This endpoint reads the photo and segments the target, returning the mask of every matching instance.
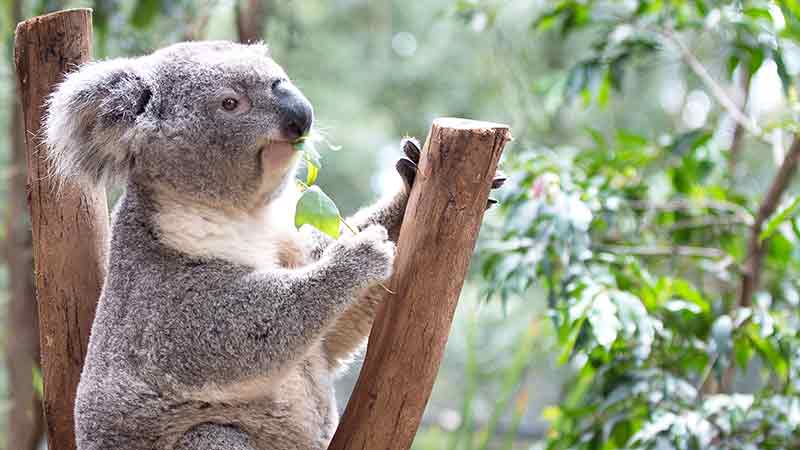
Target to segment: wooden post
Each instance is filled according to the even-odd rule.
[[[45,415],[50,450],[75,450],[73,412],[76,390],[88,342],[89,334],[105,273],[108,242],[108,217],[105,190],[91,189],[66,182],[60,191],[56,190],[57,181],[52,179],[41,137],[41,120],[47,97],[66,72],[89,60],[91,47],[91,9],[75,9],[37,17],[17,25],[15,43],[15,60],[21,101],[24,108],[24,116],[28,173],[28,193],[32,227],[36,293],[38,301]]]
[[[329,450],[406,450],[410,448],[420,422],[440,364],[453,316],[475,244],[498,161],[504,146],[512,138],[506,125],[449,118],[434,121],[422,152],[417,176],[409,200],[398,243],[398,252],[390,289],[396,293],[380,306],[370,337],[366,358],[357,383]]]

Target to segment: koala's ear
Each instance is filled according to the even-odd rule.
[[[87,64],[69,74],[50,96],[45,121],[46,142],[53,172],[60,180],[73,179],[97,183],[124,178],[129,171],[146,135],[145,130],[152,121],[146,120],[153,93],[145,74],[136,67],[136,60],[126,59],[117,59]]]

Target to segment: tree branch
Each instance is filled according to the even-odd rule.
[[[453,315],[477,237],[496,166],[503,148],[512,136],[506,125],[449,118],[435,119],[422,151],[417,177],[410,194],[397,246],[398,250],[390,286],[395,293],[391,300],[380,303],[371,332],[364,364],[353,392],[328,450],[372,450],[385,449],[406,450],[410,448],[432,388],[444,349]]]
[[[239,42],[247,44],[257,42],[263,39],[263,34],[268,7],[265,0],[241,0],[236,2],[236,23]]]
[[[656,32],[669,42],[676,46],[685,62],[707,87],[720,105],[726,110],[737,123],[740,126],[752,134],[763,139],[762,131],[739,107],[736,103],[720,85],[713,78],[705,67],[693,53],[675,34],[672,30]]]
[[[728,166],[729,164],[729,174],[734,177],[740,156],[744,133],[744,129],[740,123],[736,121],[729,151]],[[749,98],[751,75],[749,71],[743,66],[740,66],[739,81],[741,93],[741,111],[745,109]]]
[[[727,217],[718,217],[709,216],[699,219],[701,220],[690,219],[677,221],[667,228],[667,232],[672,232],[689,229],[711,227],[723,227],[744,226],[752,224],[752,220],[748,222],[736,217],[729,218]]]
[[[48,446],[49,450],[75,450],[74,427],[75,396],[97,303],[105,275],[109,229],[105,188],[90,188],[66,179],[60,189],[55,188],[58,181],[46,175],[52,173],[51,164],[41,146],[42,120],[47,98],[55,86],[63,80],[64,73],[90,60],[92,23],[90,9],[72,9],[33,18],[19,24],[16,29],[15,46],[15,61],[20,101],[23,106],[28,174],[28,203],[30,211],[35,282],[39,318],[44,411],[46,415]]]
[[[763,199],[751,228],[746,257],[743,267],[743,272],[739,300],[739,306],[751,306],[753,293],[758,287],[763,258],[766,248],[766,242],[760,239],[760,234],[764,223],[776,210],[783,194],[786,190],[797,170],[798,162],[800,162],[800,135],[796,135],[790,148],[771,183],[766,195]]]
[[[4,348],[7,365],[8,395],[8,405],[6,413],[5,449],[37,450],[40,446],[45,426],[41,400],[32,383],[32,373],[39,369],[40,350],[37,305],[33,280],[33,267],[30,224],[27,208],[27,180],[23,109],[18,95],[13,95],[8,104],[11,119],[9,123],[9,140],[10,166],[0,173],[0,182],[7,183],[5,222],[5,237],[2,249],[7,268],[9,298],[6,305],[5,336]],[[14,0],[11,5],[11,15],[15,23],[22,20],[22,0]],[[16,84],[15,73],[10,71],[10,79]]]
[[[715,248],[687,246],[680,245],[676,246],[652,245],[646,246],[608,245],[598,245],[592,247],[592,250],[613,253],[646,256],[668,256],[697,257],[711,259],[720,259],[729,257],[729,255],[723,251]]]
[[[694,209],[709,209],[732,214],[737,220],[748,225],[752,224],[754,220],[752,214],[743,207],[735,203],[724,201],[707,199],[709,200],[698,201],[686,199],[675,199],[660,203],[655,203],[647,201],[630,201],[626,203],[631,209],[638,210],[682,211],[688,211]]]

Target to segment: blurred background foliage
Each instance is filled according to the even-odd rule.
[[[433,117],[448,115],[510,123],[516,139],[507,149],[503,166],[510,180],[498,195],[500,206],[488,212],[469,282],[464,291],[437,384],[415,444],[415,449],[800,449],[800,343],[798,313],[800,298],[800,191],[793,179],[800,159],[798,77],[800,70],[800,0],[551,0],[436,0],[420,2],[377,0],[294,1],[282,0],[100,0],[96,1],[4,0],[0,18],[6,54],[0,66],[0,119],[10,139],[1,141],[7,263],[1,299],[7,306],[4,339],[7,376],[0,378],[3,441],[8,449],[33,449],[42,444],[36,397],[35,310],[25,285],[30,277],[29,257],[13,258],[25,249],[24,195],[14,125],[15,84],[11,63],[13,25],[20,19],[64,7],[94,7],[96,57],[135,55],[184,39],[266,40],[275,56],[315,105],[319,129],[342,150],[325,152],[319,183],[347,213],[399,185],[393,169],[402,135],[424,136]],[[357,372],[355,367],[340,385],[342,405]]]

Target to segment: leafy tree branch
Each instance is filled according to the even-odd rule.
[[[751,306],[753,296],[759,284],[759,280],[762,269],[762,262],[767,242],[761,239],[762,226],[776,210],[783,195],[789,186],[797,170],[798,162],[800,162],[800,136],[795,136],[792,144],[770,185],[767,192],[760,205],[750,232],[747,248],[747,255],[743,267],[743,272],[739,300],[741,306]]]

